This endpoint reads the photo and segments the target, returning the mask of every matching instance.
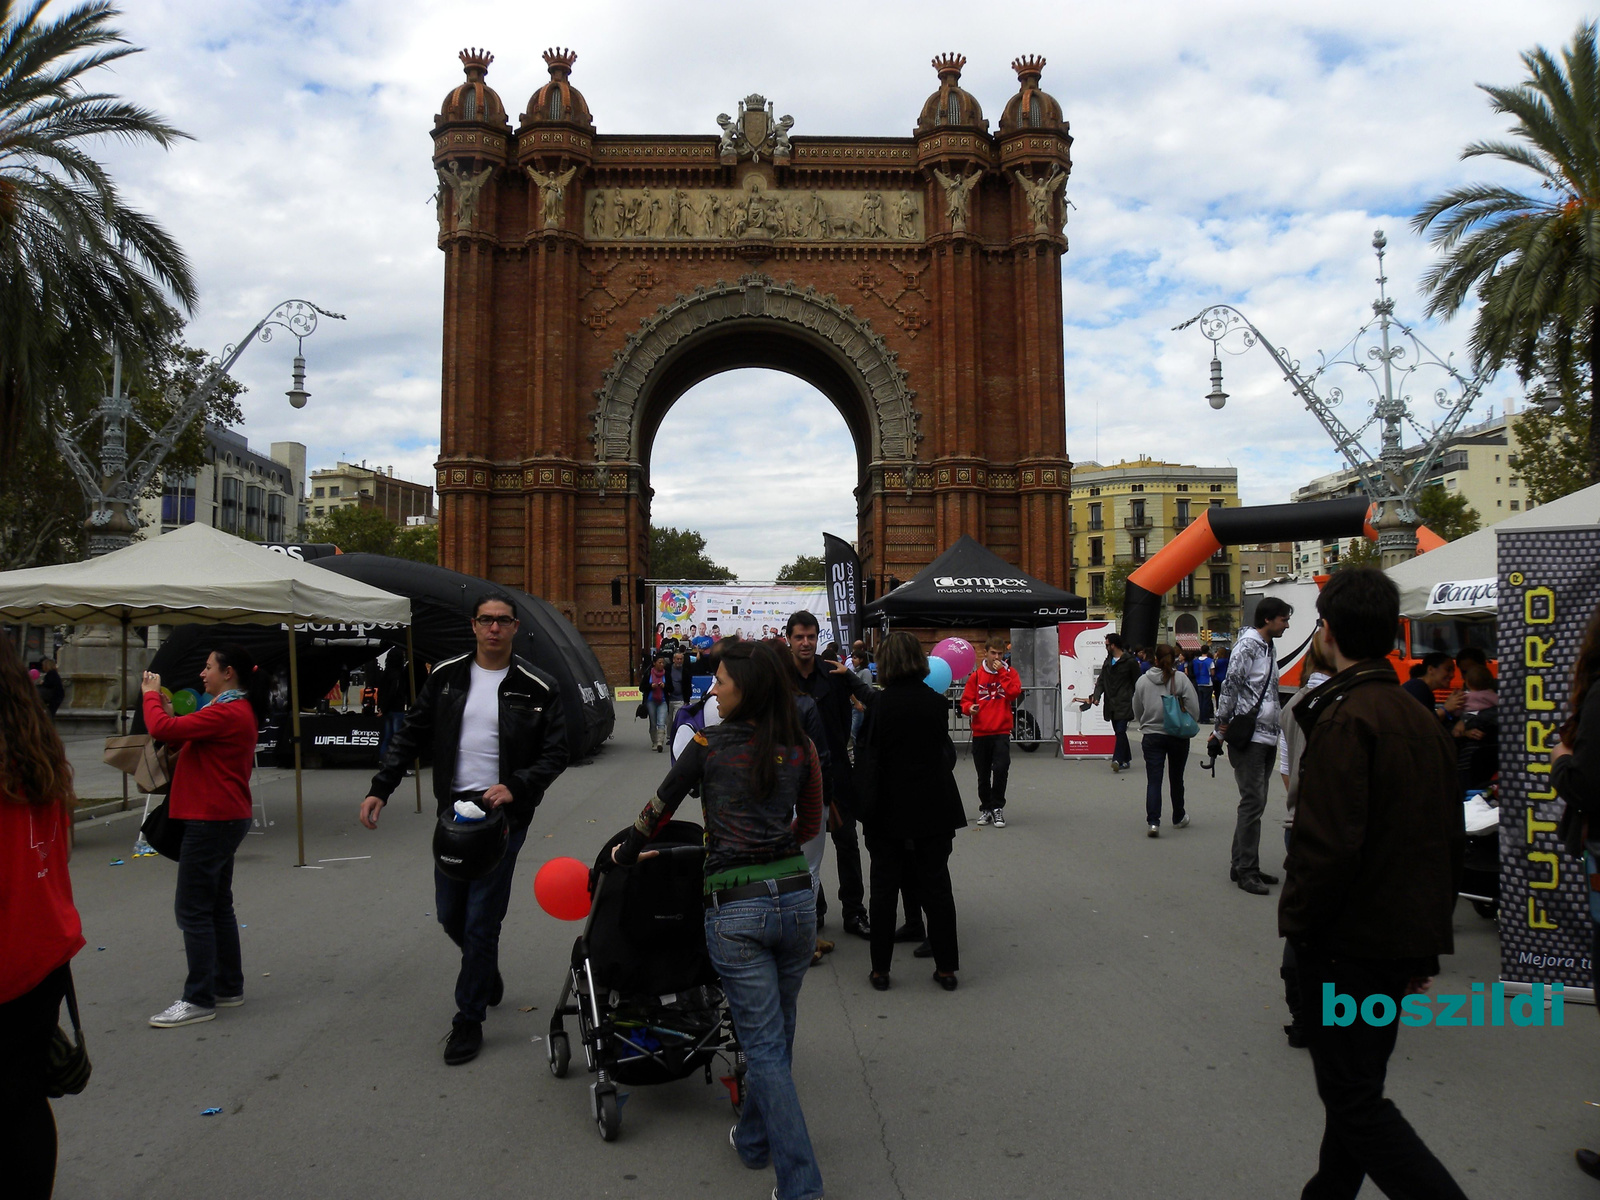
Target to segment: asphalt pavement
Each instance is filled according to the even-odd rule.
[[[578,926],[545,916],[531,891],[538,865],[561,854],[589,861],[605,838],[631,821],[665,771],[640,723],[627,722],[592,764],[568,769],[547,795],[522,854],[501,949],[507,996],[486,1022],[484,1053],[462,1068],[442,1064],[457,957],[433,917],[428,780],[419,817],[408,779],[372,833],[355,821],[367,772],[306,773],[306,869],[296,868],[293,775],[259,770],[254,785],[267,822],[240,849],[235,879],[248,1000],[206,1024],[160,1031],[145,1022],[180,995],[185,958],[172,915],[175,863],[130,855],[137,821],[127,816],[80,825],[72,878],[88,941],[74,968],[95,1073],[86,1093],[54,1102],[62,1139],[57,1197],[78,1198],[485,1197],[767,1197],[773,1176],[743,1169],[726,1139],[732,1115],[724,1088],[695,1078],[629,1092],[619,1141],[602,1143],[590,1118],[581,1054],[564,1081],[549,1076],[542,1042]],[[1248,896],[1226,879],[1236,794],[1225,763],[1214,778],[1189,763],[1191,828],[1145,837],[1142,770],[1115,776],[1105,762],[1063,762],[1046,750],[1014,755],[1006,830],[972,827],[957,836],[952,864],[961,933],[961,988],[948,994],[931,982],[931,965],[899,947],[888,993],[869,987],[867,944],[838,931],[836,898],[826,933],[839,944],[802,990],[794,1073],[830,1198],[1295,1196],[1314,1168],[1322,1121],[1307,1053],[1286,1047],[1273,897]],[[1600,1144],[1599,1030],[1594,1009],[1570,1004],[1563,1028],[1404,1028],[1390,1066],[1388,1092],[1471,1197],[1592,1197],[1597,1185],[1574,1167],[1573,1147]],[[1496,930],[1459,902],[1455,945],[1435,990],[1460,993],[1499,974]],[[1263,831],[1266,869],[1281,861],[1282,793],[1276,788]],[[977,814],[970,758],[957,768],[970,814]]]

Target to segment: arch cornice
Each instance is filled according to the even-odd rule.
[[[597,390],[591,439],[597,463],[640,462],[643,409],[653,377],[678,347],[707,331],[752,319],[776,323],[825,346],[858,377],[869,418],[871,463],[905,461],[916,458],[918,411],[912,404],[917,393],[906,386],[907,372],[898,366],[898,356],[870,326],[833,295],[757,273],[695,289],[658,308],[616,353]]]

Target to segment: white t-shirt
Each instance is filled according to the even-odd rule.
[[[509,667],[495,671],[483,668],[473,661],[467,699],[463,712],[453,790],[483,792],[499,783],[499,687],[508,674]]]

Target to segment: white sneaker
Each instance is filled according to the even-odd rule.
[[[242,1006],[245,998],[242,994],[232,996],[215,996],[214,1001],[215,1007],[220,1008],[226,1007],[230,1008]]]
[[[165,1010],[149,1018],[149,1025],[159,1028],[170,1028],[213,1020],[216,1015],[215,1008],[204,1008],[181,1000],[174,1003]]]
[[[1190,822],[1189,816],[1186,813],[1185,816],[1174,822],[1174,828],[1185,828],[1189,826]]]
[[[1158,838],[1160,834],[1160,827],[1156,824],[1149,824],[1147,827],[1147,836],[1151,838]]]
[[[997,808],[993,810],[993,825],[997,828],[1002,828],[1006,827],[1006,822],[1003,808]]]
[[[980,809],[976,822],[978,826],[993,824],[995,815],[993,811]]]

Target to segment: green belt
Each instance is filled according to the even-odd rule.
[[[810,871],[803,854],[797,854],[767,863],[745,865],[726,869],[707,876],[703,885],[703,893],[709,895],[715,892],[755,882]]]

